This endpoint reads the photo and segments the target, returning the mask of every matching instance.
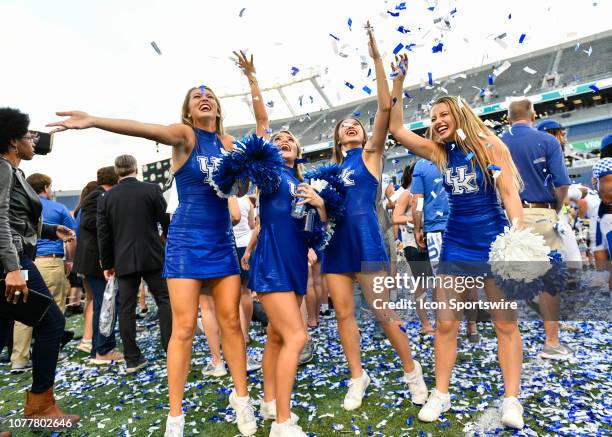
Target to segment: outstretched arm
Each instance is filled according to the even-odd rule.
[[[182,146],[188,143],[189,134],[193,134],[188,126],[181,124],[162,125],[145,123],[131,120],[96,117],[81,111],[66,111],[55,113],[59,116],[70,117],[64,120],[47,124],[47,127],[56,127],[51,133],[61,132],[70,129],[78,129],[97,128],[111,132],[129,136],[139,137],[147,139],[163,144],[173,146]]]
[[[384,151],[389,125],[389,119],[391,108],[391,98],[382,60],[373,32],[368,21],[368,42],[369,52],[374,62],[377,87],[377,97],[378,107],[373,126],[372,136],[366,144],[365,149],[375,153],[378,160]]]
[[[248,80],[251,92],[253,109],[254,111],[256,123],[256,135],[266,138],[269,138],[269,134],[268,130],[269,126],[269,120],[261,92],[255,75],[256,71],[253,59],[253,55],[251,55],[249,60],[244,52],[240,51],[241,52],[233,52],[236,57],[236,61],[239,67],[243,72]]]
[[[400,55],[400,57],[396,57],[396,63],[392,65],[393,73],[395,74],[393,82],[391,110],[389,130],[396,140],[414,153],[428,160],[431,160],[431,156],[435,146],[435,142],[422,137],[416,134],[404,126],[403,119],[403,85],[408,65],[408,60],[406,55]]]

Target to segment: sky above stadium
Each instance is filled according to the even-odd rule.
[[[164,124],[177,122],[183,95],[190,86],[206,84],[222,96],[247,92],[246,81],[230,59],[232,50],[242,49],[254,54],[260,86],[270,88],[316,75],[333,106],[369,97],[362,89],[365,84],[375,91],[369,69],[364,23],[370,19],[387,67],[397,46],[409,47],[410,67],[407,84],[426,83],[428,71],[437,78],[611,29],[612,1],[513,0],[509,2],[473,0],[344,1],[269,1],[257,0],[219,1],[108,0],[96,2],[66,1],[1,0],[0,5],[0,54],[4,66],[0,82],[0,104],[16,107],[30,114],[33,129],[45,130],[45,123],[56,120],[54,111],[80,109],[99,116],[130,118]],[[55,189],[78,189],[95,176],[96,168],[112,164],[115,155],[133,153],[141,164],[170,157],[170,149],[161,145],[159,151],[148,141],[91,130],[56,134],[53,153],[23,164],[25,172],[43,172],[53,177]],[[296,112],[312,112],[328,107],[308,81],[284,88],[288,100]],[[252,114],[241,97],[223,99],[227,125],[252,123]],[[269,113],[274,120],[292,115],[275,91],[264,93],[265,100],[275,102]],[[159,54],[150,44],[155,41]]]

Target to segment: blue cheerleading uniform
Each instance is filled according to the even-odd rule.
[[[467,160],[465,152],[452,141],[446,145],[448,157],[447,168],[443,171],[444,187],[447,192],[449,201],[449,215],[446,230],[443,236],[440,258],[440,265],[438,269],[441,273],[456,274],[488,273],[488,262],[491,243],[495,240],[498,235],[504,232],[504,227],[508,225],[508,221],[498,199],[495,187],[490,179],[485,185],[485,176],[478,165],[474,164],[474,160]]]
[[[261,227],[255,251],[252,257],[248,287],[255,292],[293,291],[301,296],[306,294],[308,274],[308,245],[307,234],[304,230],[304,218],[298,219],[291,216],[292,204],[298,186],[300,182],[295,175],[294,169],[283,166],[280,186],[274,193],[261,193],[259,203],[260,223]]]
[[[334,233],[328,246],[325,250],[322,265],[322,273],[351,273],[355,272],[389,270],[389,261],[376,211],[376,199],[379,188],[379,182],[366,167],[362,157],[363,149],[359,147],[347,151],[346,157],[341,166],[341,178],[346,189],[345,204],[347,215],[334,227]]]
[[[174,175],[178,194],[179,204],[170,223],[166,248],[164,270],[164,278],[185,278],[198,279],[222,277],[240,273],[227,199],[219,198],[209,181],[222,156],[223,145],[215,132],[209,132],[195,128],[196,143],[187,161]]]

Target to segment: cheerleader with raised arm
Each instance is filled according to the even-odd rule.
[[[403,370],[403,380],[410,390],[413,403],[422,404],[427,400],[427,388],[424,382],[420,364],[413,359],[409,341],[401,326],[401,320],[394,311],[373,304],[375,298],[385,303],[389,301],[389,290],[385,289],[380,293],[374,293],[374,280],[388,275],[389,260],[376,210],[376,198],[379,191],[382,168],[382,157],[387,136],[391,101],[383,64],[372,30],[368,24],[369,52],[374,62],[377,84],[378,108],[370,138],[361,122],[355,118],[342,119],[335,127],[333,138],[334,143],[333,160],[340,165],[342,182],[346,189],[345,204],[350,213],[336,225],[332,239],[324,253],[322,271],[326,276],[327,285],[335,310],[340,338],[351,376],[342,407],[349,411],[359,408],[370,380],[361,363],[360,338],[355,318],[353,289],[355,279],[359,282],[364,295],[376,318],[382,325],[386,335],[399,356]]]
[[[315,209],[320,222],[326,222],[327,216],[324,201],[310,185],[304,183],[301,171],[302,165],[297,162],[301,155],[299,142],[291,132],[283,130],[272,135],[271,140],[280,152],[284,163],[280,176],[280,186],[270,192],[259,191],[259,228],[254,233],[241,261],[244,269],[249,271],[248,288],[255,291],[269,319],[263,357],[264,396],[260,406],[263,419],[274,419],[269,435],[277,437],[301,437],[306,435],[297,424],[298,417],[290,411],[290,403],[299,357],[308,337],[301,315],[300,306],[307,291],[309,234],[305,230],[305,219],[292,216],[295,205],[308,204]],[[257,126],[256,133],[267,139],[268,119],[255,76],[255,69],[252,55],[249,60],[242,52],[236,54],[240,66],[250,83]]]
[[[407,59],[404,55],[394,67],[394,78],[392,95],[394,104],[391,113],[390,130],[396,140],[416,154],[436,164],[444,178],[444,186],[448,194],[450,210],[446,231],[443,236],[438,274],[451,280],[437,281],[443,284],[453,283],[452,278],[457,276],[486,275],[491,244],[509,223],[506,215],[517,228],[523,227],[523,212],[519,195],[521,180],[507,148],[502,141],[487,128],[464,100],[449,96],[439,98],[432,105],[430,113],[431,122],[428,138],[421,137],[404,127],[402,98]],[[523,408],[518,400],[522,360],[522,345],[515,312],[511,310],[491,310],[498,341],[498,354],[505,391],[502,409],[502,424],[519,429],[523,427]],[[450,409],[449,384],[457,353],[457,336],[462,314],[450,309],[437,311],[434,346],[436,387],[418,416],[421,421],[431,422]],[[452,299],[461,300],[469,293],[460,293],[451,287],[438,287],[435,298],[448,304]],[[489,301],[499,301],[504,298],[493,277],[484,277],[484,288]],[[500,202],[505,206],[505,214]]]
[[[181,408],[191,360],[193,337],[195,332],[200,292],[207,285],[215,302],[216,313],[220,328],[224,355],[228,363],[234,386],[229,398],[230,404],[236,411],[238,429],[242,434],[253,435],[258,428],[247,388],[245,344],[240,325],[239,311],[240,291],[240,274],[227,200],[218,197],[209,182],[224,151],[233,150],[232,137],[224,133],[220,102],[211,89],[205,86],[190,88],[184,99],[181,112],[181,123],[166,126],[135,121],[95,117],[79,111],[59,112],[56,115],[70,117],[48,125],[57,127],[56,131],[75,129],[97,128],[120,134],[145,138],[172,147],[172,164],[178,193],[179,203],[170,223],[165,256],[164,275],[167,279],[173,316],[172,334],[167,353],[167,362],[170,409],[165,432],[165,437],[182,437],[185,419]]]

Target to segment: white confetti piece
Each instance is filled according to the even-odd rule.
[[[466,141],[465,140],[467,137],[463,130],[461,128],[457,128],[456,132],[459,137],[460,137],[462,141]]]
[[[522,69],[527,73],[533,75],[537,73],[537,71],[527,66],[526,66]]]
[[[497,77],[507,70],[509,67],[510,69],[511,64],[510,62],[506,60],[500,66],[493,70],[493,75]]]

